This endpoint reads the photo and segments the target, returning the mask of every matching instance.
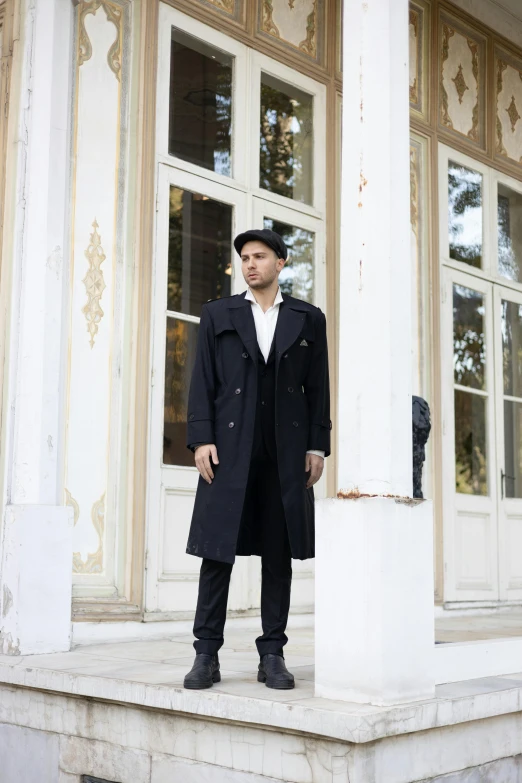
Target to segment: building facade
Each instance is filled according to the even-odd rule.
[[[169,0],[37,0],[5,0],[0,6],[2,57],[0,148],[1,264],[1,489],[5,515],[32,507],[51,508],[67,527],[72,518],[72,609],[74,621],[185,619],[195,606],[199,561],[184,553],[197,477],[190,452],[185,448],[186,401],[201,305],[208,299],[245,290],[230,240],[245,227],[271,227],[283,234],[292,255],[281,279],[283,290],[320,306],[327,314],[331,355],[334,421],[342,419],[339,376],[350,364],[350,352],[340,352],[341,315],[346,302],[341,272],[342,7],[337,0]],[[411,325],[411,390],[430,402],[433,426],[424,478],[425,494],[434,500],[435,602],[449,606],[494,606],[522,601],[522,363],[522,87],[522,16],[516,2],[413,0],[409,7],[410,205]],[[255,613],[259,602],[259,568],[246,559],[234,569],[230,612]],[[314,566],[296,563],[293,612],[310,612],[314,598]],[[339,478],[344,443],[335,425],[334,452],[318,490],[318,498],[334,497],[345,486]],[[362,195],[369,185],[362,167],[355,186]],[[369,31],[366,55],[378,59]]]

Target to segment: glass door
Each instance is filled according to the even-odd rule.
[[[440,205],[441,209],[441,260],[443,267],[443,365],[445,374],[442,379],[444,438],[444,509],[445,601],[521,601],[522,594],[522,184],[451,149],[441,145]]]
[[[445,457],[443,467],[443,477],[446,499],[444,518],[444,538],[446,571],[445,600],[498,600],[498,590],[495,428],[492,287],[485,281],[448,269],[444,277],[444,335],[446,344],[443,383]]]
[[[500,597],[504,600],[522,600],[522,294],[498,287],[495,293],[496,356],[497,404],[497,440],[499,495],[500,581]]]
[[[192,453],[185,446],[187,400],[195,352],[201,307],[208,299],[225,297],[246,290],[240,261],[232,246],[234,235],[251,227],[270,227],[282,234],[290,247],[290,260],[281,278],[282,290],[325,308],[325,184],[325,87],[163,3],[160,6],[156,150],[158,162],[151,391],[146,608],[149,615],[192,613],[195,607],[200,560],[184,554],[198,479]],[[228,609],[243,611],[258,605],[260,577],[255,559],[238,558],[232,577]],[[313,570],[306,563],[299,572],[292,598],[294,606],[309,607],[313,601]]]

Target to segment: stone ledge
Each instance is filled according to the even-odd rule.
[[[440,686],[436,699],[399,706],[382,708],[314,698],[290,698],[286,701],[274,701],[269,698],[260,699],[214,691],[193,692],[168,685],[156,685],[128,680],[39,668],[26,658],[15,658],[6,662],[5,657],[0,663],[0,682],[21,687],[132,705],[201,717],[312,735],[352,743],[360,743],[504,715],[522,712],[522,679],[492,678]]]

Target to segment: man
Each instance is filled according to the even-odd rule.
[[[203,558],[194,628],[196,659],[184,682],[185,688],[206,688],[220,681],[218,653],[223,641],[230,576],[236,555],[260,555],[262,559],[261,615],[263,634],[255,641],[260,657],[258,680],[271,688],[294,688],[294,678],[285,666],[283,651],[289,609],[292,572],[290,558],[305,559],[314,557],[314,485],[322,475],[324,459],[330,452],[329,383],[325,316],[318,307],[281,293],[277,280],[289,253],[284,242],[277,233],[266,229],[246,231],[234,240],[248,289],[246,293],[208,302],[202,308],[196,358],[189,392],[187,445],[195,452],[195,462],[200,474],[188,543],[186,552]]]

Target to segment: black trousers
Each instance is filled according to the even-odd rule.
[[[247,523],[251,516],[251,510],[255,503],[261,512],[257,517],[263,520],[260,536],[262,560],[261,615],[263,634],[255,640],[260,656],[269,653],[283,655],[283,648],[288,640],[285,633],[289,612],[292,576],[291,555],[277,467],[264,445],[260,443],[254,450],[250,468],[243,517]],[[194,626],[194,647],[197,653],[216,654],[223,644],[227,604],[232,565],[208,559],[203,559],[200,572],[199,591]]]

